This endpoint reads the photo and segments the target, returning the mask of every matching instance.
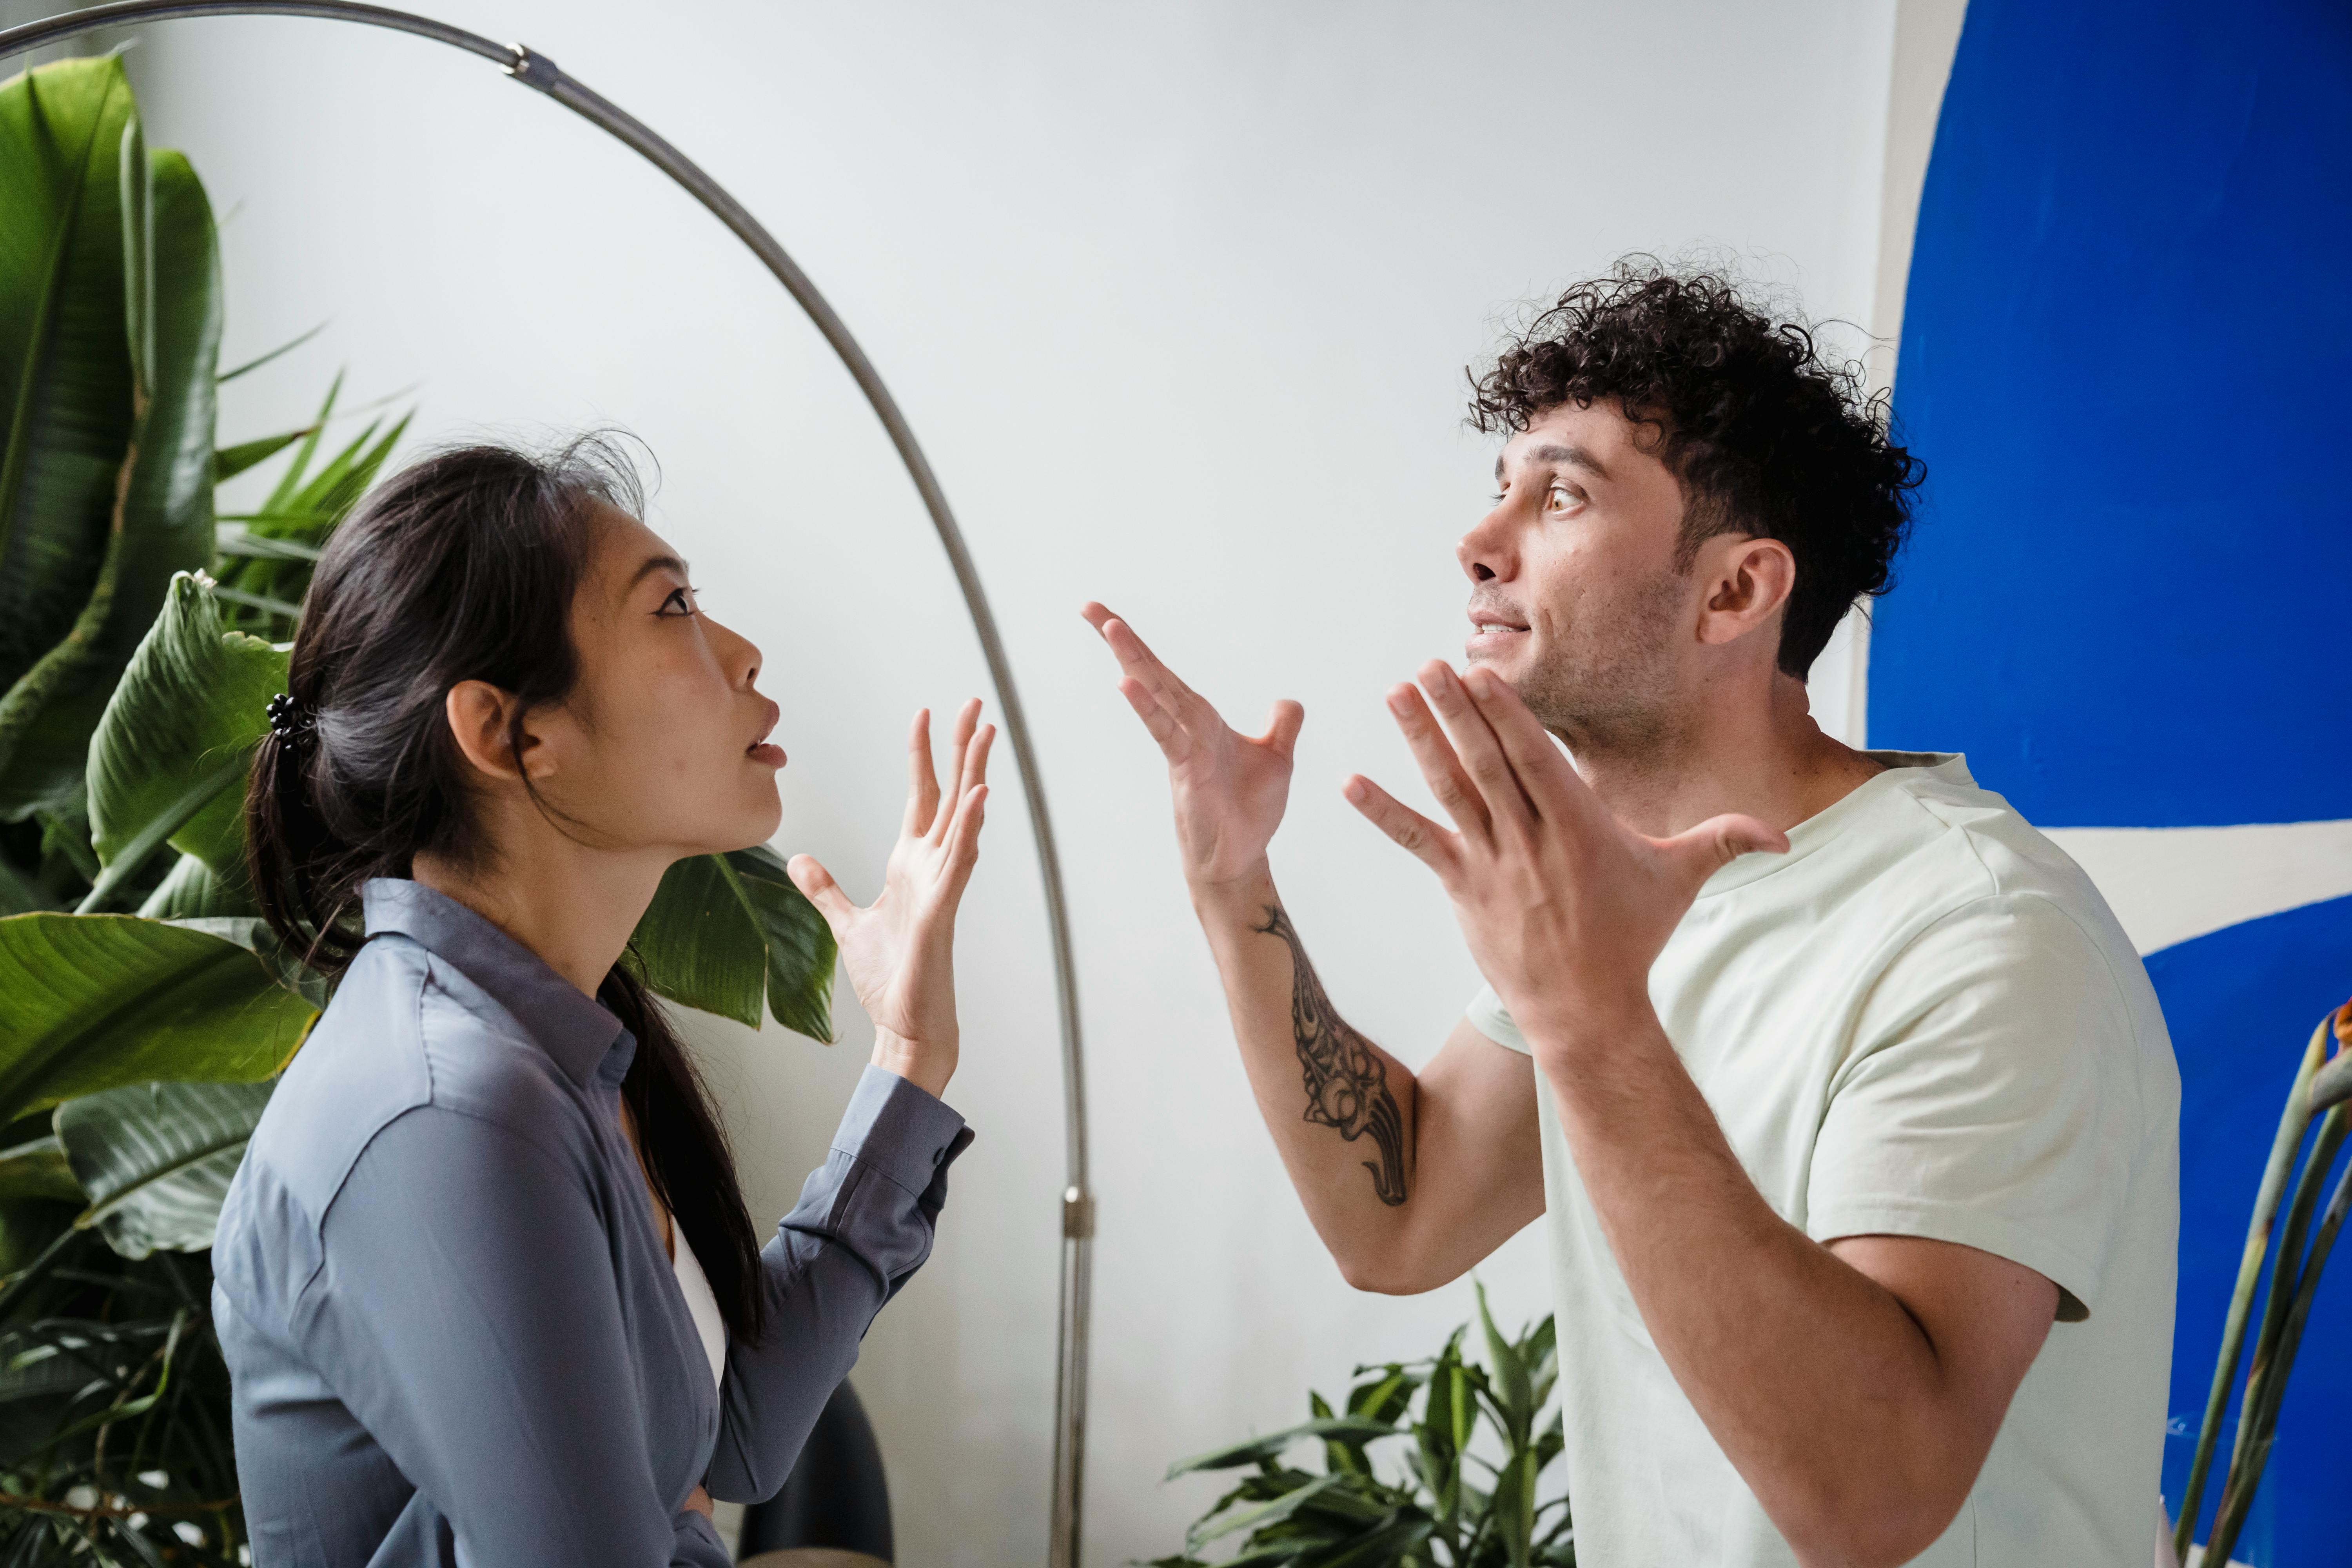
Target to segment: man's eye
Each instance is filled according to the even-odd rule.
[[[1546,507],[1548,510],[1561,511],[1569,510],[1575,504],[1573,496],[1563,487],[1556,485],[1549,489],[1546,498]]]

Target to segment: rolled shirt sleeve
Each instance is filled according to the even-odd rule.
[[[745,1502],[765,1500],[781,1489],[824,1405],[856,1362],[860,1342],[874,1317],[927,1259],[946,1194],[948,1169],[974,1136],[959,1114],[913,1083],[877,1068],[866,1068],[845,1113],[824,1163],[808,1176],[796,1205],[761,1252],[768,1319],[758,1343],[731,1342],[721,1393],[720,1431],[706,1484],[714,1497]]]

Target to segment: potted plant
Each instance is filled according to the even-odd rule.
[[[1436,1356],[1423,1362],[1359,1367],[1342,1415],[1310,1392],[1312,1419],[1301,1425],[1180,1461],[1168,1475],[1253,1468],[1188,1530],[1183,1553],[1154,1560],[1148,1568],[1573,1568],[1576,1559],[1570,1502],[1565,1494],[1538,1502],[1539,1480],[1565,1446],[1560,1415],[1543,1415],[1559,1372],[1552,1317],[1508,1341],[1496,1329],[1481,1287],[1476,1297],[1487,1364],[1480,1366],[1461,1353],[1468,1325],[1456,1328]],[[1285,1455],[1308,1441],[1321,1444],[1322,1468],[1311,1471],[1286,1463]],[[1473,1450],[1481,1428],[1491,1429],[1491,1456]],[[1213,1559],[1204,1555],[1214,1543],[1237,1538]]]

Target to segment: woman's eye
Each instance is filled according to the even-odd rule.
[[[698,614],[698,608],[695,601],[692,588],[679,588],[673,591],[664,601],[657,614],[665,616],[691,616]]]

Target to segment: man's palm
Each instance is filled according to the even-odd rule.
[[[1178,837],[1188,879],[1197,886],[1237,881],[1256,873],[1285,810],[1296,742],[1304,719],[1301,705],[1286,700],[1275,704],[1265,734],[1251,738],[1232,729],[1213,706],[1169,671],[1129,626],[1099,604],[1089,604],[1083,612],[1120,662],[1122,676],[1118,688],[1160,745],[1169,765]]]

